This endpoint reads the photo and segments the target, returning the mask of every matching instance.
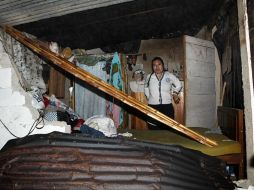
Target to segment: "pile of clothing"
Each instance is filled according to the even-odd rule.
[[[76,113],[68,106],[53,95],[49,96],[42,94],[39,88],[33,87],[31,92],[32,100],[32,105],[38,110],[40,114],[45,120],[50,121],[65,121],[69,125],[70,125],[72,129],[72,133],[83,133],[90,136],[98,138],[99,137],[117,137],[117,131],[113,121],[111,118],[101,115],[96,115],[89,118],[86,121],[82,118]]]

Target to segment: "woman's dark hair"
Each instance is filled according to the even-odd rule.
[[[157,60],[161,61],[164,66],[164,64],[163,59],[160,57],[155,57],[152,59],[152,63],[156,60]]]

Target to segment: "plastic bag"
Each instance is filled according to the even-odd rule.
[[[102,132],[105,136],[110,137],[115,137],[117,134],[117,130],[112,119],[108,117],[106,117],[102,115],[96,115],[86,120],[84,124],[89,126],[90,127]]]

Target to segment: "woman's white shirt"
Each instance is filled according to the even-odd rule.
[[[151,74],[148,75],[145,82],[145,94],[148,100],[148,104],[156,105],[161,104],[168,104],[172,103],[172,98],[171,94],[173,93],[177,93],[177,94],[181,91],[182,85],[181,87],[181,83],[177,77],[171,73],[170,73],[167,71],[165,71],[163,76],[160,81],[156,76],[154,72],[151,76]],[[149,80],[149,85],[148,83]]]

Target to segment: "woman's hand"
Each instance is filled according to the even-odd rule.
[[[173,93],[173,96],[172,94],[174,102],[177,104],[180,102],[180,98],[177,94]]]

